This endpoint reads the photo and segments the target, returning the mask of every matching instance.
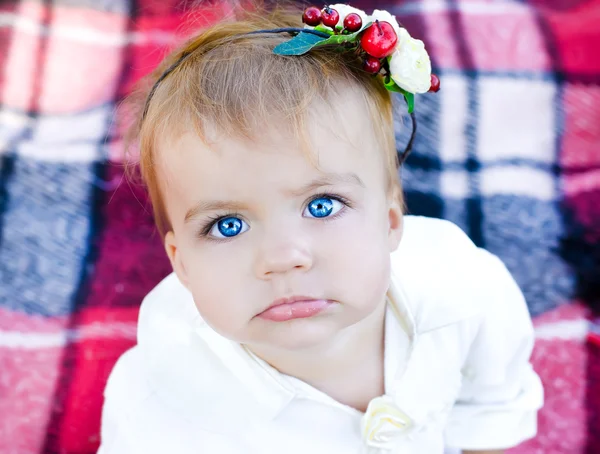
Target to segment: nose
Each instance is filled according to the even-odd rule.
[[[266,237],[262,243],[257,253],[256,260],[256,273],[258,278],[268,280],[280,275],[295,271],[307,271],[311,269],[313,265],[313,258],[306,240],[295,234],[288,233],[288,235],[275,237]]]

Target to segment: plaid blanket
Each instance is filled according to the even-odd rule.
[[[200,27],[231,13],[231,3],[170,0],[48,0],[4,1],[0,5],[0,454],[91,453],[98,447],[103,385],[117,357],[135,342],[137,311],[142,298],[170,270],[155,230],[144,189],[124,179],[122,125],[128,112],[115,108],[140,77],[150,71],[170,48]],[[442,92],[417,97],[419,132],[413,153],[402,172],[410,213],[451,219],[467,231],[474,241],[502,258],[524,290],[535,319],[537,342],[533,362],[545,385],[548,401],[540,416],[540,435],[511,452],[525,454],[600,453],[600,346],[586,340],[600,285],[600,56],[600,0],[428,0],[404,2],[390,0],[376,5],[393,11],[413,34],[426,40],[436,72],[442,76]],[[409,139],[401,121],[404,106],[398,101],[398,147]],[[372,10],[376,6],[367,0],[357,6]]]

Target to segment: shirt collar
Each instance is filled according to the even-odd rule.
[[[196,325],[196,332],[202,339],[223,362],[226,368],[237,377],[244,377],[240,381],[256,399],[265,410],[265,416],[274,417],[295,397],[295,390],[281,378],[281,374],[267,363],[256,356],[245,347],[218,334],[205,323],[201,322]]]

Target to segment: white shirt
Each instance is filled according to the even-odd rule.
[[[392,255],[392,283],[389,291],[385,331],[385,395],[372,400],[366,414],[342,404],[300,380],[281,374],[238,344],[218,335],[200,318],[190,293],[171,274],[144,299],[139,317],[138,344],[120,358],[109,379],[105,393],[100,454],[282,454],[336,454],[365,453],[442,454],[445,447],[477,450],[508,448],[536,434],[536,415],[543,402],[542,386],[529,361],[533,343],[533,328],[523,296],[504,265],[493,255],[476,247],[460,229],[446,221],[406,216],[402,244]]]

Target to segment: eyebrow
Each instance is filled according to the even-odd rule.
[[[344,184],[357,185],[364,188],[364,184],[358,175],[350,172],[342,174],[328,173],[310,182],[297,190],[288,191],[289,194],[295,196],[299,196],[318,188],[325,186],[331,186],[335,184]]]
[[[365,186],[359,176],[354,173],[350,173],[338,174],[328,173],[312,181],[298,189],[287,191],[287,193],[293,196],[299,196],[316,189],[326,186],[330,186],[336,184],[346,184],[357,185],[364,188]],[[237,212],[245,210],[248,207],[242,203],[231,201],[226,201],[214,200],[212,201],[201,201],[189,210],[186,214],[184,222],[188,222],[202,213],[213,211],[222,211]]]
[[[184,222],[188,222],[192,219],[205,212],[216,211],[238,212],[244,210],[246,207],[246,205],[237,202],[229,201],[223,201],[215,200],[213,201],[202,201],[198,203],[187,212],[185,218]]]

